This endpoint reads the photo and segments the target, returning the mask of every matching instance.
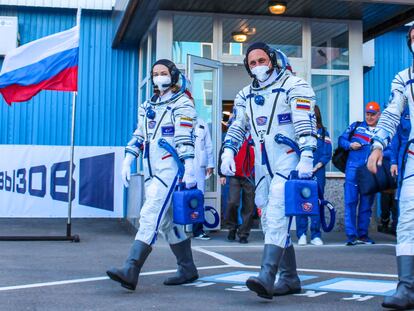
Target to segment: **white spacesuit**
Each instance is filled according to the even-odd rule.
[[[245,65],[248,72],[254,79],[253,83],[242,89],[236,97],[233,110],[235,117],[234,121],[230,127],[223,143],[223,149],[221,172],[226,175],[234,175],[234,162],[233,157],[238,151],[244,139],[246,124],[250,124],[252,137],[255,144],[255,173],[256,185],[259,196],[256,200],[256,204],[262,207],[262,225],[265,236],[265,246],[262,263],[262,269],[258,278],[249,278],[246,285],[260,296],[271,299],[273,295],[280,295],[294,293],[300,291],[300,282],[297,276],[295,258],[293,247],[287,239],[289,218],[285,216],[285,208],[284,185],[291,171],[297,169],[300,177],[308,177],[312,175],[313,162],[312,154],[316,147],[316,131],[315,120],[313,111],[314,107],[315,95],[309,84],[300,78],[293,76],[290,71],[286,69],[286,59],[283,53],[270,49],[265,43],[256,43],[248,48],[245,60]],[[249,53],[258,49],[262,50],[268,55],[274,70],[249,68]],[[301,151],[301,158],[287,145],[277,144],[274,139],[276,134],[282,134],[298,143]],[[281,279],[274,290],[273,285],[279,264],[281,272]],[[257,78],[258,74],[264,78]]]
[[[215,168],[214,155],[211,136],[208,127],[207,123],[202,119],[198,117],[194,132],[195,140],[195,148],[194,167],[194,171],[197,183],[197,188],[204,193],[205,189],[206,171],[207,168]]]
[[[404,310],[410,308],[414,308],[414,155],[414,145],[410,143],[406,160],[405,169],[401,177],[403,181],[400,191],[399,202],[399,215],[397,229],[397,240],[396,251],[399,280],[397,291],[393,296],[385,297],[383,304],[384,307]],[[373,149],[384,149],[388,144],[395,133],[405,106],[409,105],[410,119],[414,121],[414,65],[397,74],[392,82],[391,89],[391,95],[388,106],[383,112],[380,118],[377,126],[376,133],[372,139],[373,143]],[[414,43],[412,39],[414,36],[414,26],[411,26],[407,38],[408,46],[414,56]],[[374,151],[368,161],[368,168],[373,171],[377,161],[373,161]],[[411,129],[409,141],[414,138],[414,125],[411,120]]]
[[[205,187],[207,168],[211,171],[215,168],[214,159],[214,155],[211,137],[208,125],[205,121],[198,117],[197,118],[197,123],[194,130],[195,142],[194,172],[197,184],[197,188],[204,193],[205,191]],[[203,231],[204,223],[194,223],[192,227],[193,236],[197,239],[204,240],[209,240],[210,236]]]
[[[178,181],[178,166],[172,155],[158,144],[159,140],[163,139],[175,149],[179,157],[185,164],[185,173],[183,179],[189,189],[196,184],[193,169],[194,148],[193,133],[193,126],[196,120],[196,114],[193,102],[182,86],[180,91],[174,93],[171,89],[160,95],[156,95],[149,101],[144,102],[138,109],[138,126],[125,149],[126,153],[122,170],[125,186],[128,186],[130,175],[130,167],[133,160],[142,152],[144,167],[145,201],[140,211],[139,228],[130,255],[123,269],[114,269],[107,271],[110,278],[121,283],[121,285],[129,289],[135,289],[138,279],[139,271],[157,238],[158,232],[164,236],[177,258],[178,267],[177,276],[166,280],[164,285],[175,285],[192,281],[199,277],[192,258],[190,240],[187,236],[182,225],[177,225],[172,222],[171,198]],[[162,65],[168,68],[171,78],[165,85],[172,86],[177,84],[180,73],[173,63],[167,60],[159,60],[152,66]],[[152,77],[156,86],[159,79]],[[162,88],[163,84],[157,87]]]

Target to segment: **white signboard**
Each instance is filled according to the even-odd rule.
[[[70,147],[66,146],[0,145],[0,217],[67,217],[68,203],[69,163]],[[124,147],[105,147],[83,146],[75,148],[74,163],[75,167],[72,179],[73,190],[72,201],[72,217],[123,217],[123,187],[120,174],[120,167],[124,153]]]

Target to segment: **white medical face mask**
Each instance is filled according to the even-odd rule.
[[[169,88],[171,83],[171,77],[169,76],[155,76],[157,77],[153,77],[154,84],[158,87],[158,89],[162,92]]]
[[[414,54],[414,41],[411,45],[411,52],[412,50]]]
[[[259,65],[261,66],[257,66],[251,69],[251,72],[255,75],[256,79],[262,82],[268,79],[270,75],[268,72],[270,69],[268,66],[264,65]]]

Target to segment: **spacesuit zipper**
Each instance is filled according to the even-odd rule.
[[[146,144],[145,149],[146,149],[147,161],[149,173],[150,176],[153,177],[151,165],[150,156],[150,152],[149,148],[150,144],[147,140]],[[167,112],[170,108],[171,107],[167,106],[158,122],[157,126],[154,132],[152,137],[155,138],[156,136],[156,134],[163,119],[167,113]],[[147,138],[148,140],[148,130],[147,132]]]
[[[145,147],[146,152],[145,150],[145,152],[147,157],[147,161],[148,169],[150,177],[153,177],[152,171],[150,158],[149,154],[150,150],[149,151],[150,145],[150,144],[147,140]]]

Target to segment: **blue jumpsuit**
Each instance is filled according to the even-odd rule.
[[[356,122],[352,123],[347,129],[339,138],[338,142],[340,146],[346,150],[349,150],[349,154],[346,166],[345,175],[345,183],[344,188],[345,196],[345,229],[347,237],[350,241],[360,238],[368,236],[368,230],[370,222],[370,218],[372,213],[372,206],[374,201],[375,195],[363,195],[359,193],[359,188],[357,184],[357,177],[356,173],[358,168],[365,165],[370,154],[370,141],[373,134],[373,130],[370,130],[366,122],[364,120],[355,131],[353,136],[348,140],[349,134],[356,126]],[[358,142],[363,146],[358,150],[350,150],[350,144],[354,142]],[[359,203],[358,218],[358,227],[356,223],[358,203]]]
[[[325,166],[328,164],[332,157],[332,146],[330,137],[329,132],[320,128],[319,128],[317,132],[317,147],[314,153],[314,166],[320,162],[324,165],[314,173],[317,178],[318,184],[324,194],[325,180]],[[296,216],[296,231],[299,239],[303,234],[306,234],[308,226],[308,216]],[[320,223],[320,216],[311,216],[311,228],[310,226],[311,234],[311,240],[317,237],[321,238]],[[323,132],[325,131],[325,136]]]

